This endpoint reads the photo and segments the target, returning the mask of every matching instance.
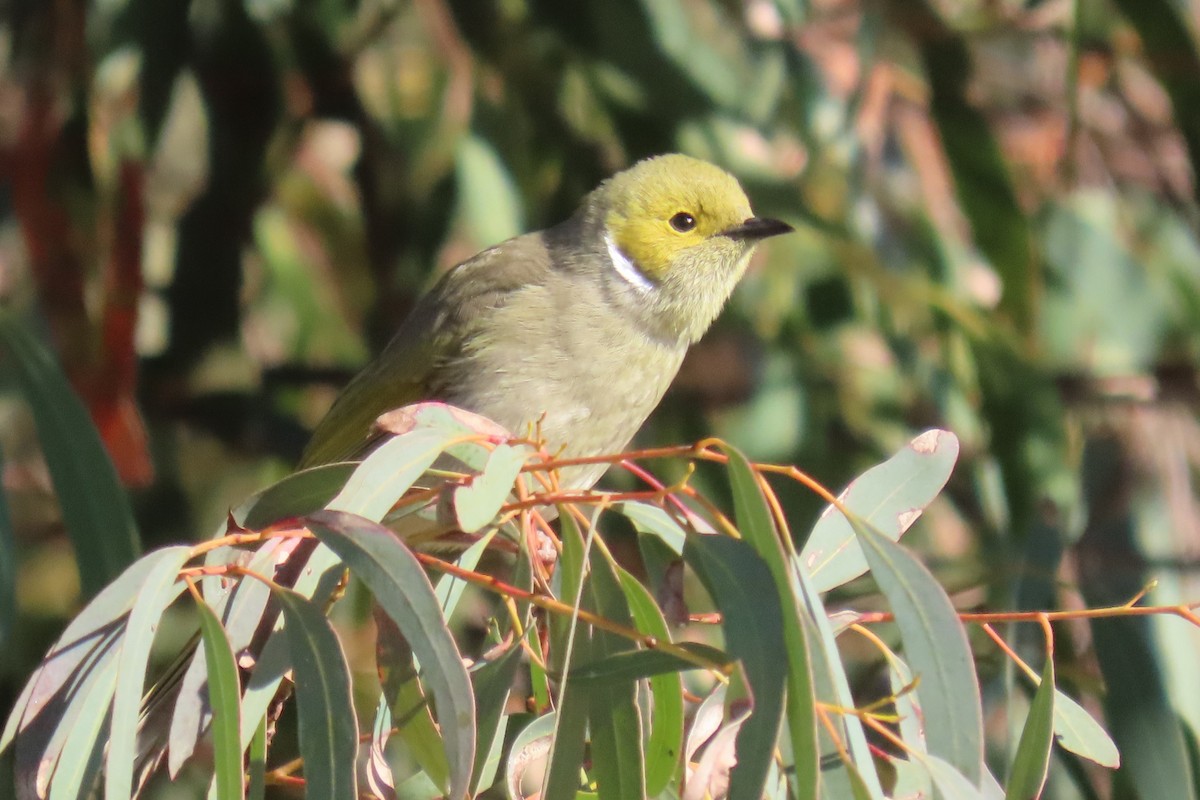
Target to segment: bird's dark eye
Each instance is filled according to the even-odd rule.
[[[696,225],[696,221],[694,216],[685,212],[681,212],[674,215],[669,221],[670,224],[674,230],[683,233],[689,232],[694,229]]]

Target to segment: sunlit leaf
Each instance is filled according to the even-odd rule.
[[[241,702],[240,683],[234,653],[219,619],[207,603],[200,599],[196,604],[199,615],[207,671],[212,720],[216,797],[220,800],[239,800],[245,796],[244,775],[240,734],[240,710]]]
[[[964,630],[948,597],[925,567],[903,547],[865,525],[859,525],[857,533],[873,575],[894,613],[900,631],[906,658],[919,682],[916,690],[922,711],[929,753],[946,761],[973,783],[979,782],[983,760],[983,730],[980,692],[973,659]]]
[[[919,516],[923,510],[939,493],[948,479],[958,456],[959,442],[949,431],[929,430],[917,437],[899,453],[856,478],[839,498],[846,508],[890,538],[898,539]],[[841,585],[866,571],[867,565],[852,525],[837,508],[828,506],[806,542],[800,556],[817,590],[824,592]]]
[[[457,797],[465,794],[471,777],[475,743],[475,710],[469,680],[458,649],[447,627],[434,591],[420,564],[407,548],[387,529],[367,519],[333,511],[322,511],[305,518],[310,529],[345,561],[353,573],[367,585],[380,605],[397,625],[421,664],[423,682],[432,690],[450,772],[450,795]]]
[[[1006,800],[1025,800],[1040,797],[1047,777],[1053,743],[1052,731],[1053,727],[1055,692],[1055,676],[1053,658],[1047,656],[1040,683],[1029,709],[1025,724],[1021,734],[1008,780]]]
[[[353,711],[349,669],[339,641],[324,613],[308,599],[286,588],[277,588],[274,593],[280,603],[286,622],[285,633],[293,665],[297,707],[299,711],[299,732],[300,752],[304,760],[306,795],[313,797],[356,797],[358,732],[357,718]]]
[[[782,632],[788,658],[786,716],[792,749],[792,780],[798,794],[803,797],[815,796],[819,778],[819,749],[813,682],[808,645],[801,616],[807,612],[794,592],[791,570],[770,510],[749,461],[735,448],[726,446],[724,450],[730,456],[728,465],[738,527],[744,538],[764,561],[771,573],[775,589],[779,597],[783,618]]]
[[[183,583],[177,580],[179,570],[190,556],[191,547],[178,546],[157,551],[146,557],[151,566],[131,610],[125,629],[117,664],[118,674],[114,695],[105,776],[105,792],[108,797],[129,797],[134,789],[134,768],[138,724],[150,650],[163,613],[171,603],[183,590]]]
[[[691,536],[685,545],[684,556],[724,615],[722,625],[729,654],[742,663],[753,699],[753,711],[737,732],[737,764],[730,774],[730,791],[732,795],[759,796],[765,783],[772,753],[782,720],[788,656],[783,638],[779,635],[783,622],[777,594],[761,592],[761,587],[773,584],[771,571],[761,557],[745,542],[721,536]]]

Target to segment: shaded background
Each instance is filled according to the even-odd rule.
[[[770,242],[638,441],[647,445],[725,436],[758,460],[794,463],[835,489],[930,425],[950,428],[963,440],[963,461],[914,541],[963,608],[1072,608],[1122,603],[1154,579],[1150,603],[1200,600],[1196,484],[1200,266],[1195,166],[1200,156],[1200,5],[1179,0],[860,2],[829,0],[189,0],[7,0],[0,35],[0,298],[56,355],[99,429],[135,507],[143,546],[206,538],[244,496],[285,474],[340,385],[384,343],[433,276],[490,243],[564,219],[594,184],[638,158],[678,149],[722,164],[742,178],[758,213],[795,222],[800,232]],[[1060,626],[1059,682],[1098,699],[1126,762],[1115,776],[1058,755],[1047,797],[1187,798],[1196,792],[1200,632],[1169,618]],[[4,608],[0,701],[4,708],[84,596],[31,419],[4,360],[0,363],[0,441],[10,529],[0,559],[16,568],[16,608]],[[1007,698],[1002,655],[977,642],[986,698]],[[784,499],[799,531],[820,511],[814,498],[795,490]],[[1006,703],[996,702],[988,728],[1003,747]],[[881,675],[866,658],[857,670],[864,692]]]

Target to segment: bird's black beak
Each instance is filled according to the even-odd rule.
[[[735,239],[754,242],[770,237],[790,232],[795,229],[790,225],[777,219],[753,217],[736,226],[723,231],[722,235]]]

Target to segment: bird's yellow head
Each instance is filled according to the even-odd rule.
[[[646,295],[648,302],[660,312],[672,331],[694,341],[716,317],[743,271],[755,244],[765,238],[790,231],[792,227],[776,220],[754,217],[746,194],[732,175],[709,163],[678,153],[643,160],[605,182],[594,196],[603,210],[602,225],[605,249],[619,275]]]

